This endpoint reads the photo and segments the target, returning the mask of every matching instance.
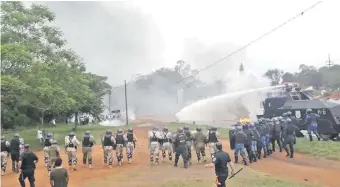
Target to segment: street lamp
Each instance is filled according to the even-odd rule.
[[[133,74],[128,82],[125,81],[127,80],[124,80],[125,90],[125,103],[126,117],[126,125],[128,125],[128,108],[127,93],[127,86],[135,76],[139,76],[142,74],[134,74],[134,76]]]

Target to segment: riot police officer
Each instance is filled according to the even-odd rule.
[[[20,154],[20,139],[19,141],[20,135],[17,133],[16,133],[10,143],[10,151],[12,163],[12,170],[13,172],[17,172],[18,174],[19,170],[18,163],[19,162]]]
[[[219,142],[217,142],[216,145],[217,151],[213,160],[213,163],[208,164],[204,167],[210,168],[215,166],[215,173],[217,177],[217,186],[220,187],[226,187],[226,180],[228,176],[228,165],[230,166],[232,176],[234,174],[234,170],[233,165],[231,161],[230,157],[228,153],[223,151],[222,148],[222,144]]]
[[[235,149],[234,153],[235,159],[235,163],[238,163],[238,154],[240,153],[242,157],[244,165],[247,165],[246,156],[244,149],[244,145],[247,140],[247,135],[242,131],[242,127],[240,126],[236,126],[236,132],[233,134],[231,138],[233,140],[231,141],[235,143]]]
[[[305,118],[305,123],[308,124],[308,132],[310,140],[311,141],[313,141],[312,132],[316,135],[319,141],[321,140],[319,135],[318,132],[318,128],[317,119],[320,118],[320,115],[317,114],[312,112],[312,109],[307,109],[307,114]]]
[[[299,128],[292,124],[291,120],[289,119],[287,119],[286,122],[286,124],[283,130],[284,141],[283,146],[287,154],[286,157],[290,156],[290,158],[293,158],[294,152],[294,134],[295,130],[299,130]],[[291,150],[288,150],[287,145],[289,145],[289,149]]]
[[[188,165],[191,165],[191,149],[193,137],[188,126],[185,126],[183,129],[184,132],[187,138],[187,153]]]
[[[83,161],[84,166],[87,162],[88,160],[88,166],[91,170],[92,168],[92,159],[93,147],[95,143],[95,139],[94,138],[91,134],[90,131],[86,131],[84,134],[82,141],[82,145]]]
[[[22,172],[20,173],[19,177],[19,181],[22,187],[25,187],[25,179],[28,178],[29,182],[31,187],[34,187],[35,185],[35,180],[34,173],[36,166],[34,165],[38,162],[38,158],[35,153],[31,152],[29,149],[30,146],[27,144],[24,145],[25,151],[21,156],[21,164],[20,168]]]
[[[179,128],[177,131],[177,133],[174,144],[175,144],[175,148],[176,152],[175,157],[175,161],[174,166],[176,167],[178,166],[179,156],[181,155],[183,159],[184,167],[185,168],[189,167],[188,166],[187,159],[187,138],[184,133],[183,130],[184,129]]]

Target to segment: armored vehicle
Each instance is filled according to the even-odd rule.
[[[306,130],[308,125],[305,121],[306,111],[308,109],[312,109],[312,112],[320,115],[318,122],[318,130],[323,139],[332,139],[338,136],[340,132],[340,105],[336,103],[317,99],[312,99],[299,88],[286,87],[285,90],[274,96],[270,96],[261,103],[261,106],[264,110],[263,115],[259,115],[256,117],[261,118],[259,117],[271,118],[276,116],[280,116],[284,113],[289,111],[293,113],[291,114],[296,117],[300,130]],[[300,132],[296,135],[304,136]]]

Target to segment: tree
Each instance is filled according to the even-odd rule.
[[[269,78],[271,80],[271,84],[274,85],[276,85],[280,83],[281,82],[282,74],[283,76],[283,71],[278,69],[269,69],[265,74],[265,76]]]
[[[66,42],[62,37],[62,33],[59,28],[52,26],[56,15],[45,6],[33,4],[29,7],[25,7],[22,2],[2,2],[1,5],[2,12],[1,17],[2,26],[1,45],[1,54],[2,58],[1,71],[1,94],[2,98],[1,118],[1,122],[9,127],[15,125],[15,117],[22,114],[36,121],[41,120],[42,125],[44,125],[44,119],[48,113],[66,117],[72,113],[85,112],[98,116],[103,110],[102,96],[111,88],[106,82],[106,77],[102,77],[91,73],[87,73],[81,58],[73,51],[65,47]]]
[[[294,74],[287,72],[283,74],[282,77],[282,81],[285,82],[292,82],[296,81],[296,79],[294,75]]]

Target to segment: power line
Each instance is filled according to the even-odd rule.
[[[288,23],[303,15],[310,10],[314,8],[321,3],[323,2],[321,1],[319,1],[308,8],[304,10],[298,14],[271,30],[262,35],[254,40],[253,40],[247,44],[231,53],[225,57],[209,65],[204,68],[199,70],[191,75],[184,78],[176,82],[177,83],[179,83],[189,78],[191,78],[203,71],[204,71],[216,65],[226,59],[244,49],[262,39],[270,34],[274,32]]]
[[[333,64],[334,65],[332,61],[330,59],[330,55],[328,55],[328,61],[326,61],[326,65],[330,68]]]

